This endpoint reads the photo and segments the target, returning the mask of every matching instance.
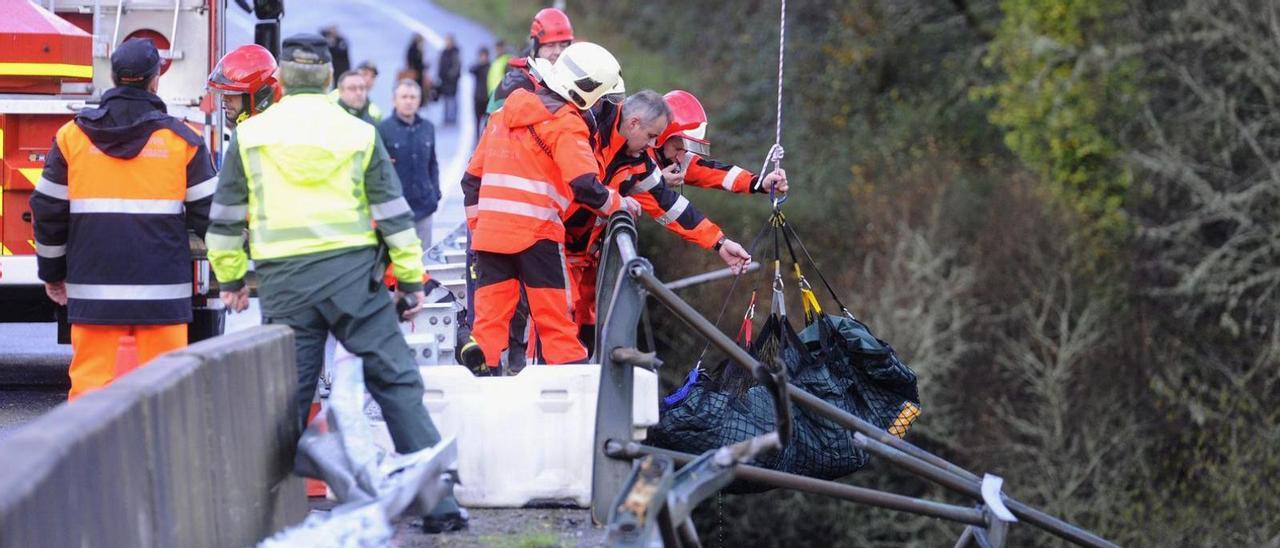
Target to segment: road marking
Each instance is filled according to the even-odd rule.
[[[395,20],[402,25],[423,35],[433,49],[439,50],[444,48],[444,40],[442,36],[410,14],[381,1],[371,0],[358,0],[367,7],[374,9]]]

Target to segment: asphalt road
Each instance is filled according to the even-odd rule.
[[[56,344],[56,323],[5,323],[0,325],[0,442],[14,429],[65,401],[68,384],[66,373],[71,357],[70,346]]]
[[[0,443],[17,428],[65,401],[66,397],[66,389],[56,388],[33,388],[26,389],[0,389]]]

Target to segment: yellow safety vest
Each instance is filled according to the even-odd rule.
[[[375,128],[348,114],[321,94],[287,95],[274,106],[236,127],[240,159],[248,179],[250,239],[250,254],[257,260],[279,259],[346,248],[377,245],[364,184],[364,174],[374,153]]]

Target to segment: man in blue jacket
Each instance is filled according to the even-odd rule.
[[[439,170],[435,147],[435,129],[432,123],[417,114],[421,105],[421,88],[418,83],[408,79],[398,81],[393,94],[394,114],[378,124],[378,131],[384,142],[402,184],[404,195],[412,211],[416,230],[424,250],[431,246],[431,221],[441,196],[439,184]]]

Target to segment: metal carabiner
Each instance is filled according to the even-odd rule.
[[[781,162],[785,155],[785,151],[780,143],[776,143],[771,147],[766,164],[772,163],[775,171],[781,168]],[[779,194],[775,192],[774,188],[770,188],[770,200],[773,208],[776,212],[782,204],[786,202],[788,198],[788,194]],[[759,177],[765,177],[764,172]]]

